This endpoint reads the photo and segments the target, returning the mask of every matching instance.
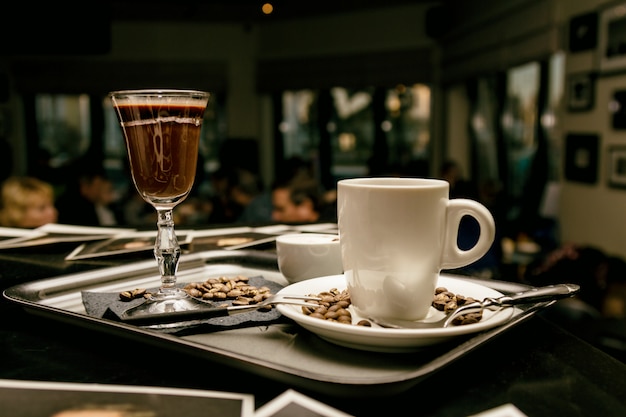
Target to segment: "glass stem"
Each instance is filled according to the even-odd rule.
[[[158,230],[154,250],[155,259],[157,259],[161,276],[161,293],[173,293],[177,291],[175,287],[176,281],[176,273],[181,252],[174,228],[173,213],[172,209],[157,209],[158,218],[157,222]]]

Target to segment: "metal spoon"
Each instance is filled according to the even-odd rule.
[[[142,304],[130,308],[120,313],[115,313],[117,319],[130,324],[146,326],[181,322],[227,316],[239,313],[244,313],[279,304],[288,304],[309,307],[319,307],[319,304],[313,301],[320,301],[320,297],[282,294],[274,294],[268,298],[255,304],[230,306],[216,306],[209,302],[199,300],[194,298],[189,299],[198,304],[198,308],[186,310],[172,311],[165,310],[157,311],[150,310],[150,299],[147,304]]]
[[[458,307],[445,315],[442,319],[430,322],[426,321],[418,321],[381,319],[370,317],[368,319],[382,327],[400,329],[404,328],[411,329],[444,328],[449,327],[452,323],[454,319],[460,315],[472,312],[481,312],[485,309],[491,309],[495,308],[500,309],[516,305],[534,303],[551,301],[573,296],[580,290],[580,286],[575,284],[558,284],[547,286],[534,288],[529,290],[496,298],[488,297],[488,298]]]

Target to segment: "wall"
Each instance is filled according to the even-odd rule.
[[[481,0],[481,8],[475,7],[478,2],[465,2],[460,0],[455,11],[459,23],[442,39],[443,47],[442,79],[444,83],[458,82],[477,74],[492,72],[534,59],[542,59],[559,50],[568,51],[569,20],[573,17],[626,2],[620,1],[591,0],[510,0],[505,2],[494,0]],[[564,176],[564,160],[561,168],[559,215],[561,241],[594,246],[611,254],[626,258],[626,190],[608,187],[608,150],[611,146],[624,143],[624,133],[611,128],[608,107],[614,89],[626,89],[626,76],[625,72],[599,73],[598,48],[591,50],[573,53],[568,52],[566,58],[566,75],[589,72],[597,74],[593,107],[590,111],[574,112],[563,110],[559,128],[563,136],[561,152],[565,154],[565,136],[570,133],[597,133],[600,137],[599,156],[596,183],[588,184],[570,180]],[[457,126],[448,130],[448,144],[454,144],[451,134],[459,134]],[[465,121],[467,115],[460,110],[460,117]],[[567,94],[562,105],[566,106]]]
[[[561,29],[555,15],[555,8],[559,0],[477,0],[473,1],[451,0],[447,3],[447,14],[443,17],[449,29],[441,36],[442,54],[441,64],[442,82],[446,83],[459,82],[476,75],[504,70],[537,59],[544,59],[548,57],[562,46]]]
[[[424,33],[424,15],[430,4],[395,6],[385,10],[337,14],[329,17],[319,17],[259,24],[114,21],[111,27],[111,50],[107,55],[62,56],[0,55],[0,69],[8,74],[12,95],[4,106],[14,123],[8,137],[15,150],[14,158],[22,167],[26,152],[19,97],[21,93],[36,92],[70,93],[87,92],[105,95],[108,91],[125,88],[170,87],[206,89],[226,92],[227,137],[255,137],[261,145],[261,170],[267,179],[272,173],[272,128],[271,91],[260,92],[259,84],[271,78],[280,81],[281,73],[264,73],[261,79],[257,73],[259,62],[282,60],[279,64],[305,63],[314,57],[327,77],[355,78],[353,71],[368,73],[355,65],[367,63],[367,55],[393,53],[396,59],[404,57],[403,51],[430,50],[433,43]],[[396,71],[402,70],[406,73],[432,75],[432,63],[409,56],[411,67],[396,64]],[[368,72],[373,77],[389,76],[395,68],[375,67]],[[301,86],[312,83],[324,74],[302,72]],[[392,65],[393,61],[372,58],[370,62]],[[353,57],[356,53],[358,60],[340,59],[335,62],[336,57]],[[287,73],[294,73],[290,68],[286,68]]]
[[[592,184],[564,180],[562,184],[560,214],[563,241],[593,245],[613,254],[626,257],[626,190],[613,188],[608,185],[608,150],[612,145],[624,145],[624,132],[615,130],[610,125],[609,104],[613,91],[626,89],[626,76],[624,72],[610,74],[599,72],[598,48],[592,50],[568,54],[568,74],[595,72],[598,76],[595,87],[594,106],[590,111],[567,113],[563,121],[564,133],[594,133],[600,136],[598,159],[597,181]],[[613,6],[617,2],[595,1],[562,1],[563,17],[574,16],[591,11],[601,11],[606,7]]]
[[[432,40],[425,35],[425,11],[431,6],[426,3],[406,6],[394,6],[387,9],[364,11],[356,13],[345,13],[332,16],[298,19],[283,22],[279,21],[262,25],[259,35],[259,56],[263,58],[276,58],[309,56],[351,54],[358,52],[375,52],[398,49],[406,49],[432,45]]]

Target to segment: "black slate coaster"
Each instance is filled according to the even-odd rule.
[[[164,333],[180,335],[199,333],[206,333],[223,330],[246,327],[270,325],[281,321],[282,316],[276,308],[269,310],[259,310],[243,313],[239,313],[229,316],[151,326],[146,326],[145,328]],[[137,299],[129,301],[121,301],[118,293],[110,293],[83,291],[82,296],[83,304],[88,315],[95,317],[119,321],[119,315],[130,308],[146,303],[146,299]],[[284,287],[261,276],[249,277],[249,283],[256,287],[268,287],[274,295]],[[225,300],[215,304],[216,306],[225,304],[232,305],[232,300]],[[148,292],[156,292],[158,288],[148,289]]]

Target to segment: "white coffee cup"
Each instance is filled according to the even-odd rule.
[[[309,233],[297,233],[277,236],[276,245],[278,266],[280,271],[290,283],[312,278],[341,274],[343,270],[339,240],[339,236],[335,234]]]
[[[379,178],[357,178],[338,181],[338,224],[345,277],[352,304],[359,313],[367,317],[407,320],[417,320],[427,317],[432,302],[440,271],[465,266],[481,258],[491,247],[495,234],[495,223],[490,211],[480,203],[466,199],[449,199],[449,182],[432,179],[383,177]],[[475,218],[480,226],[480,235],[475,245],[466,251],[458,248],[457,239],[461,218],[467,215]]]

